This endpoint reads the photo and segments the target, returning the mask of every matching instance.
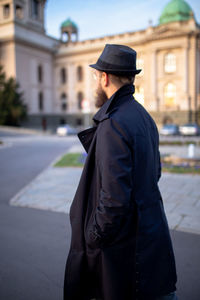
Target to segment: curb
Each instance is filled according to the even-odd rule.
[[[28,134],[36,134],[49,135],[53,135],[53,133],[49,130],[44,131],[35,129],[31,129],[23,127],[6,126],[0,125],[0,130],[7,132],[12,132]]]
[[[13,143],[9,142],[7,142],[3,141],[3,144],[0,144],[0,149],[8,148],[13,146]]]

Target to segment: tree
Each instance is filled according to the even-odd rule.
[[[0,123],[1,125],[5,125],[20,126],[20,122],[27,117],[27,107],[23,100],[23,94],[20,90],[20,86],[16,81],[15,79],[11,77],[7,79],[3,70],[2,66],[0,66]]]

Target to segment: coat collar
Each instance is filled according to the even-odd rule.
[[[135,86],[131,84],[126,84],[117,90],[102,106],[93,117],[94,122],[97,123],[106,119],[109,117],[109,109],[111,108],[111,104],[116,101],[117,98],[120,98],[126,95],[133,94],[135,91]]]

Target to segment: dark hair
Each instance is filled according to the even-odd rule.
[[[107,73],[109,75],[110,79],[113,84],[118,85],[133,84],[135,79],[135,74],[131,75],[121,75],[104,72]],[[98,72],[100,72],[101,76],[104,71],[99,71],[98,69]]]
[[[129,84],[133,84],[135,79],[135,75],[119,75],[109,74],[110,76],[111,82],[114,84],[118,85],[121,84],[119,85]]]

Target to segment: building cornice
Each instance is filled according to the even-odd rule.
[[[73,42],[66,44],[63,43],[59,45],[56,55],[57,58],[67,57],[79,55],[90,54],[95,53],[102,50],[102,49],[106,43],[112,43],[112,40],[119,40],[119,43],[127,44],[134,47],[138,47],[143,46],[155,41],[171,39],[175,39],[185,37],[193,37],[191,36],[197,37],[200,33],[199,29],[194,30],[188,29],[181,29],[177,30],[177,28],[170,27],[162,26],[148,28],[145,30],[109,36],[107,36],[100,38],[87,40],[83,41]],[[174,48],[174,45],[171,46]]]
[[[41,30],[41,29],[39,26],[38,28],[33,26],[32,23],[27,23],[25,24],[20,21],[16,20],[12,21],[14,20],[9,20],[9,21],[2,23],[0,23],[0,28],[3,27],[7,26],[8,25],[13,25],[14,29],[17,26],[23,28],[23,29],[32,31],[42,36],[43,37],[50,39],[55,42],[59,43],[59,39],[56,39],[56,38],[46,34],[45,30]]]
[[[32,42],[30,42],[26,40],[22,39],[18,37],[7,37],[5,38],[0,40],[0,43],[4,44],[13,43],[20,45],[19,44],[24,46],[29,47],[33,49],[33,48],[37,50],[44,51],[46,53],[47,51],[53,55],[54,53],[55,55],[56,48],[44,47],[46,46],[36,44]]]
[[[43,31],[38,25],[38,29],[35,24],[34,27],[31,22],[29,22],[25,24],[17,20],[16,19],[13,23],[18,26],[23,28],[27,30],[27,29],[41,35],[42,36],[46,38],[48,38],[54,41],[57,41],[58,43],[59,40],[49,35],[47,35],[45,29]]]

